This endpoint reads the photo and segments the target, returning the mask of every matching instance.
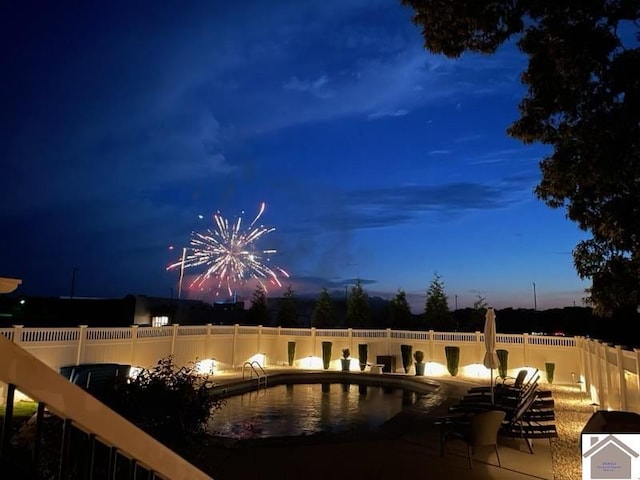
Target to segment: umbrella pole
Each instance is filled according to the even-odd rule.
[[[493,376],[493,368],[491,368],[490,371],[490,382],[491,400],[491,405],[493,405],[495,404],[494,399],[494,395]]]

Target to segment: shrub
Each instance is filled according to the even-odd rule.
[[[551,362],[547,362],[546,364],[545,362],[545,367],[546,375],[548,383],[552,384],[554,379],[555,363]]]
[[[348,359],[350,356],[350,350],[349,348],[346,348],[342,349],[343,358],[346,359]]]
[[[499,361],[498,371],[499,373],[499,377],[504,378],[507,376],[508,366],[508,351],[503,349],[499,349],[496,351]]]
[[[457,346],[445,346],[445,352],[447,363],[447,368],[450,374],[455,377],[458,373],[460,348]]]
[[[205,432],[210,417],[225,404],[224,400],[212,394],[214,384],[196,371],[196,361],[179,368],[172,362],[174,357],[170,356],[159,360],[155,367],[144,369],[133,378],[119,385],[110,397],[102,400],[123,416],[160,441],[168,445],[176,445],[188,437]]]
[[[293,366],[293,364],[295,356],[295,349],[296,345],[295,341],[289,341],[288,344],[288,364],[289,366]]]
[[[365,370],[368,358],[368,345],[366,344],[359,344],[358,347],[358,353],[361,371]]]
[[[322,345],[322,354],[323,366],[325,370],[328,369],[330,364],[331,358],[332,342],[327,341],[323,341],[321,345]]]
[[[412,364],[412,346],[403,344],[402,346],[401,344],[401,352],[403,365],[405,372],[407,374]]]

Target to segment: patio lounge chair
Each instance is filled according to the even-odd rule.
[[[527,369],[523,369],[518,372],[517,377],[504,377],[500,383],[496,382],[493,390],[504,388],[510,388],[519,389],[523,387],[528,373]],[[477,387],[473,387],[468,390],[466,394],[483,394],[490,393],[491,387],[489,386],[481,386]]]
[[[477,408],[486,409],[496,405],[508,408],[516,408],[520,402],[531,394],[537,396],[537,381],[540,376],[537,376],[520,389],[503,389],[499,391],[494,391],[494,398],[492,403],[490,394],[484,394],[466,395],[461,399],[459,403],[450,407],[451,410],[479,407]]]
[[[555,413],[553,408],[536,407],[534,395],[521,404],[518,408],[502,426],[500,430],[501,434],[514,438],[522,438],[526,443],[530,453],[534,454],[532,439],[549,439],[558,437],[558,434],[555,422]]]
[[[489,411],[480,412],[473,414],[468,421],[453,418],[449,417],[441,422],[441,435],[440,440],[441,452],[441,456],[444,457],[444,450],[446,442],[456,439],[464,441],[467,445],[469,465],[470,469],[474,468],[472,457],[475,449],[479,447],[484,447],[493,446],[496,454],[497,461],[499,467],[501,464],[498,449],[498,434],[506,415],[504,411],[496,410],[487,410]]]

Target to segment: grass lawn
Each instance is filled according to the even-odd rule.
[[[27,420],[36,413],[38,404],[37,402],[27,401],[20,401],[15,403],[14,404],[13,413],[13,417],[14,421],[22,421]],[[4,419],[5,411],[5,406],[0,406],[0,418]]]

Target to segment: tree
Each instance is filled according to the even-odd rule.
[[[323,288],[315,304],[312,314],[312,326],[319,328],[330,328],[335,326],[335,315],[332,300],[326,288]]]
[[[394,298],[392,298],[389,304],[389,310],[388,325],[390,328],[397,327],[409,327],[413,319],[409,304],[406,298],[406,293],[400,288]]]
[[[476,310],[482,310],[483,314],[486,309],[488,305],[486,301],[486,298],[480,294],[476,294],[476,299],[473,304],[473,309]]]
[[[265,325],[269,323],[270,317],[266,295],[266,291],[262,285],[258,285],[252,294],[251,305],[248,311],[247,316],[248,323],[255,325]]]
[[[449,327],[451,322],[451,315],[448,304],[447,297],[444,290],[444,283],[441,276],[435,273],[432,281],[427,290],[424,315],[427,328],[440,329],[445,329]]]
[[[369,325],[371,317],[371,314],[368,295],[363,290],[360,280],[357,280],[356,284],[351,289],[347,303],[346,324],[349,327],[365,327]]]
[[[282,299],[280,299],[277,317],[278,325],[285,327],[289,327],[296,326],[298,318],[297,305],[293,290],[289,284],[286,290]]]
[[[401,0],[414,9],[414,22],[421,27],[427,51],[456,58],[466,51],[492,54],[505,42],[515,38],[518,49],[528,57],[528,65],[520,80],[529,89],[520,103],[520,118],[507,130],[510,135],[526,143],[542,143],[551,147],[551,153],[540,162],[542,178],[535,190],[535,195],[550,207],[565,209],[568,218],[591,236],[577,244],[573,252],[574,265],[579,276],[592,281],[586,297],[599,313],[610,314],[622,311],[635,311],[640,301],[640,119],[640,55],[638,25],[640,6],[638,0],[593,0],[584,2],[529,0],[465,0],[444,2],[440,0]]]
[[[479,293],[476,294],[476,299],[473,304],[473,313],[472,317],[473,327],[475,329],[483,328],[485,320],[488,305],[486,301],[486,298]]]

